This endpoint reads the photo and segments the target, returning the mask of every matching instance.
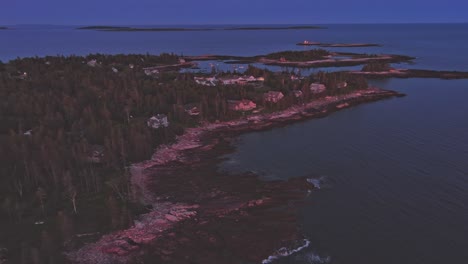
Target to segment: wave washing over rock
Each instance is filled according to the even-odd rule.
[[[306,239],[304,239],[299,247],[290,249],[283,247],[278,250],[272,255],[270,256],[266,259],[262,261],[262,264],[266,264],[273,263],[274,261],[284,257],[286,257],[299,252],[304,249],[310,246],[310,241]]]
[[[305,254],[299,259],[300,261],[300,263],[315,264],[327,264],[331,262],[331,258],[330,256],[322,257],[316,253],[314,252],[310,252]]]
[[[311,177],[307,178],[307,182],[313,185],[315,188],[320,189],[332,187],[328,177],[326,176],[320,176],[318,177]]]

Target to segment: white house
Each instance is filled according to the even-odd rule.
[[[324,84],[318,83],[312,83],[310,86],[310,91],[314,94],[318,94],[324,92],[326,90],[326,86]]]
[[[166,115],[162,114],[157,114],[159,115],[153,116],[147,121],[147,125],[152,128],[157,129],[163,127],[168,127],[169,125],[168,119]]]
[[[282,92],[276,91],[270,91],[264,94],[264,100],[268,102],[275,103],[276,103],[282,99],[284,98],[284,94]]]

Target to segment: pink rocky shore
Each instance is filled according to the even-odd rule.
[[[296,221],[296,207],[290,202],[300,202],[312,187],[304,177],[287,181],[263,182],[256,175],[248,174],[233,176],[217,172],[218,156],[231,150],[228,140],[234,135],[244,132],[265,129],[313,117],[321,117],[338,110],[358,104],[403,95],[396,92],[372,88],[343,95],[323,98],[301,106],[294,106],[285,110],[273,113],[252,115],[235,121],[203,124],[199,127],[187,129],[183,135],[179,136],[174,144],[160,147],[150,160],[132,166],[132,182],[135,194],[145,204],[151,205],[152,211],[140,217],[131,228],[106,235],[99,240],[67,255],[72,263],[218,263],[261,263],[277,250],[303,240]]]

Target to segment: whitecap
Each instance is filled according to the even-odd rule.
[[[327,176],[322,176],[318,177],[315,177],[307,178],[307,182],[313,185],[315,187],[313,188],[320,189],[330,187],[330,185],[329,180]]]
[[[310,241],[306,239],[304,239],[299,247],[290,249],[283,247],[278,250],[272,255],[262,261],[262,264],[267,264],[271,263],[276,260],[281,258],[286,257],[299,252],[304,249],[310,246]]]

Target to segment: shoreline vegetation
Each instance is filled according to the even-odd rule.
[[[155,32],[162,31],[160,32],[177,31],[215,31],[226,30],[230,31],[267,30],[304,30],[325,29],[324,27],[314,26],[289,26],[285,27],[263,26],[243,27],[205,28],[194,28],[172,27],[138,27],[116,26],[86,26],[77,28],[79,30],[93,30],[100,31],[123,32],[133,32],[131,31],[139,32]]]

